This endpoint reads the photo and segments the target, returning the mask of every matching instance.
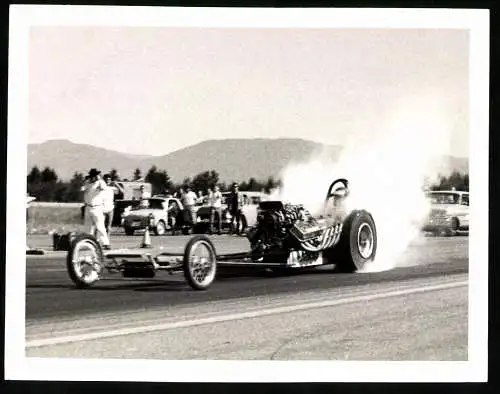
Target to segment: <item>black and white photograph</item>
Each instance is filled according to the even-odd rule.
[[[489,10],[332,8],[324,9],[205,8],[18,5],[10,6],[6,266],[6,379],[87,381],[328,382],[479,382],[487,380],[488,266]]]

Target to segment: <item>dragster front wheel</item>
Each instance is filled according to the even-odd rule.
[[[88,288],[97,282],[101,277],[104,266],[104,256],[100,245],[92,235],[84,234],[76,237],[71,243],[67,256],[67,270],[71,279],[78,288]]]
[[[211,285],[215,278],[217,269],[216,253],[212,242],[206,235],[195,235],[190,239],[185,248],[183,262],[183,269],[185,278],[191,287],[196,290],[205,290]]]

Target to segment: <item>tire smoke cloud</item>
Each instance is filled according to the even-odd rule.
[[[448,152],[451,139],[446,115],[446,110],[437,94],[429,93],[405,99],[395,103],[381,120],[378,126],[374,127],[371,140],[360,141],[353,138],[345,145],[335,163],[322,152],[317,152],[310,160],[300,163],[292,163],[281,173],[282,187],[272,192],[272,197],[295,203],[303,204],[313,214],[319,214],[323,208],[327,189],[332,181],[338,178],[346,178],[349,182],[350,194],[347,201],[347,209],[365,209],[373,215],[378,235],[378,245],[375,261],[364,269],[364,273],[388,270],[398,266],[398,260],[413,240],[421,234],[420,229],[430,210],[430,206],[425,196],[425,184],[436,180],[444,164],[440,158],[444,153]]]

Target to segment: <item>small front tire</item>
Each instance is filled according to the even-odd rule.
[[[191,287],[196,290],[206,290],[213,282],[215,278],[217,270],[216,252],[212,242],[206,235],[195,235],[190,239],[185,248],[183,262],[183,269],[185,278]],[[195,253],[203,251],[205,255],[204,256],[200,256]]]
[[[101,279],[102,274],[104,267],[104,258],[101,246],[93,235],[84,234],[76,237],[71,243],[67,256],[67,270],[70,277],[74,284],[79,288],[89,288]]]

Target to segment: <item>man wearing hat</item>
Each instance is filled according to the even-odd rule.
[[[110,250],[110,243],[105,226],[105,223],[103,210],[104,200],[103,196],[107,186],[100,176],[101,172],[94,168],[91,168],[89,172],[84,185],[81,190],[84,192],[85,214],[85,225],[87,233],[94,235],[94,232],[97,231],[97,239],[103,246],[105,250]]]

